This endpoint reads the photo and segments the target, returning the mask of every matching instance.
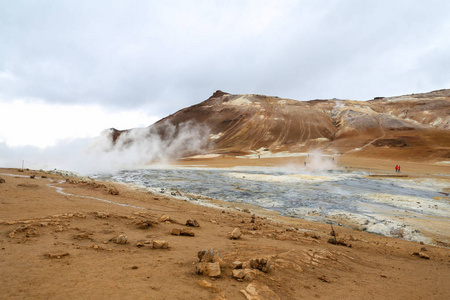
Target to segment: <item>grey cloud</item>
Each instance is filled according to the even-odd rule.
[[[235,93],[260,93],[302,100],[339,97],[364,100],[381,95],[385,96],[447,88],[450,81],[449,72],[442,72],[442,66],[449,61],[449,43],[441,40],[450,33],[450,22],[446,14],[450,6],[447,1],[328,1],[231,1],[214,3],[210,1],[106,1],[84,2],[14,1],[0,4],[0,37],[2,44],[0,55],[0,100],[7,101],[19,98],[36,98],[55,103],[96,103],[116,109],[143,107],[162,117],[179,109],[205,99],[217,89]]]

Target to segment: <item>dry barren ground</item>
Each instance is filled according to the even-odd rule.
[[[6,182],[0,183],[0,298],[5,299],[217,299],[427,299],[450,299],[450,249],[424,245],[367,233],[343,227],[333,227],[337,237],[333,237],[330,225],[283,217],[254,207],[217,202],[221,209],[198,206],[162,195],[155,195],[123,185],[71,178],[41,172],[0,169],[1,177]],[[238,239],[230,239],[230,233],[238,227],[242,234]],[[187,219],[197,223],[199,227],[186,226]],[[215,255],[208,251],[199,259],[199,251],[212,249]],[[188,235],[173,235],[183,231]],[[59,193],[55,187],[61,188],[64,193]]]

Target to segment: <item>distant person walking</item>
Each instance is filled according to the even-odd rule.
[[[398,167],[398,173],[402,172],[400,170],[400,168],[401,168],[399,164]]]
[[[395,172],[398,173],[399,166],[397,164],[395,167]]]

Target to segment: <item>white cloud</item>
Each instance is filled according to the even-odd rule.
[[[73,139],[99,136],[100,132],[108,128],[125,129],[140,127],[146,127],[152,124],[160,118],[150,116],[141,110],[126,110],[119,112],[113,112],[107,111],[98,105],[59,105],[49,104],[42,101],[22,101],[9,102],[0,102],[0,142],[4,142],[10,147],[30,145],[42,148],[55,145],[59,141],[63,139]]]

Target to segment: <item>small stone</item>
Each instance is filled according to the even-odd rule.
[[[115,240],[114,242],[117,244],[124,244],[128,243],[127,237],[124,235],[119,235]]]
[[[134,270],[138,269],[138,266],[133,266],[130,268]]]
[[[270,272],[271,268],[272,270],[272,265],[270,260],[266,258],[259,258],[255,259],[251,259],[250,262],[250,267],[253,269],[257,269],[262,271],[266,273]]]
[[[181,235],[181,229],[175,228],[173,228],[171,232],[172,235],[176,235],[177,236]]]
[[[59,259],[65,256],[69,256],[69,253],[67,252],[58,252],[56,253],[48,253],[44,254],[45,257],[50,258],[54,258]]]
[[[219,277],[221,276],[220,265],[218,262],[198,262],[196,270],[197,270],[197,274],[205,275],[211,277]]]
[[[159,222],[163,223],[164,222],[173,222],[173,220],[168,216],[164,214],[164,215],[161,216],[159,220]]]
[[[232,277],[236,279],[243,279],[245,276],[244,270],[242,269],[234,269],[232,272]]]
[[[197,284],[202,287],[205,288],[209,289],[216,293],[220,293],[221,291],[221,289],[209,282],[205,280],[201,280],[197,281]]]
[[[272,290],[267,286],[261,283],[254,282],[256,283],[251,283],[247,286],[245,290],[240,290],[241,293],[249,300],[269,299],[274,300],[280,300],[280,297]]]
[[[244,264],[240,261],[234,261],[232,264],[233,269],[242,269],[243,265]]]
[[[231,232],[230,237],[232,239],[239,239],[241,237],[242,233],[240,229],[238,228],[236,228]]]
[[[144,247],[144,243],[140,242],[137,242],[136,244],[136,248],[137,247],[139,248]]]
[[[254,279],[255,275],[255,271],[250,269],[234,269],[232,272],[232,277],[240,281],[244,280],[248,281],[252,281]]]
[[[114,187],[113,187],[109,189],[109,193],[113,195],[118,195],[119,193],[118,189]]]
[[[197,227],[199,227],[200,226],[196,219],[192,220],[188,219],[186,222],[186,226]]]
[[[0,177],[0,183],[5,183],[6,182],[5,179],[4,179]]]
[[[33,179],[35,178],[35,175],[31,175],[30,178]]]
[[[156,249],[168,249],[169,247],[169,243],[167,241],[163,240],[153,240],[152,245],[153,248]]]
[[[185,236],[195,236],[195,234],[193,230],[188,228],[185,228],[181,230],[180,235]]]
[[[136,226],[140,229],[147,229],[151,227],[155,224],[155,222],[150,220],[142,220],[144,221],[140,221],[136,223]]]
[[[330,283],[330,280],[325,276],[327,275],[323,275],[319,277],[318,278],[318,279],[324,282],[329,283]]]
[[[214,260],[215,255],[213,247],[208,250],[203,250],[198,252],[198,256],[201,262],[213,262]]]
[[[413,255],[417,256],[424,259],[430,259],[430,256],[422,252],[417,252],[413,253]]]

